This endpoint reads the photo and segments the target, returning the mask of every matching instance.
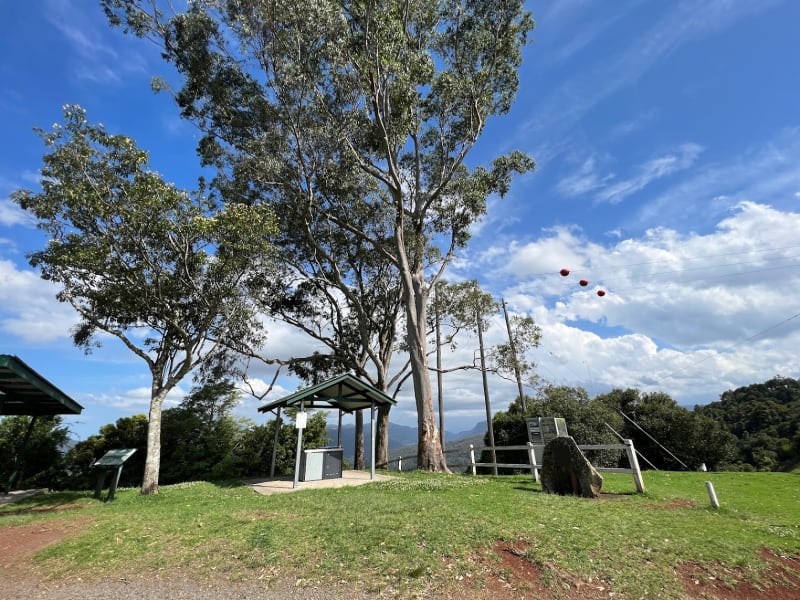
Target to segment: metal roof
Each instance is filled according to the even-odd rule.
[[[279,407],[298,406],[302,403],[305,408],[336,408],[348,412],[369,408],[374,405],[395,405],[396,401],[378,389],[350,374],[345,374],[312,386],[257,408],[259,412],[269,412]]]
[[[84,408],[36,372],[16,356],[2,354],[0,358],[0,415],[19,415],[40,416],[62,414],[80,414]]]

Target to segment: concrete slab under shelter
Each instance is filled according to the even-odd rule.
[[[257,493],[266,495],[312,489],[321,489],[362,485],[375,481],[395,479],[390,475],[375,474],[375,478],[371,480],[369,471],[345,470],[340,478],[325,479],[298,483],[297,487],[293,488],[293,479],[289,477],[270,479],[266,478],[260,479],[251,479],[243,480],[244,484],[252,487]]]

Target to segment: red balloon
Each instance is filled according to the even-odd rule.
[[[584,279],[582,279],[579,281],[579,285],[583,287],[587,286],[589,283],[589,281]]]
[[[560,274],[563,276],[568,276],[570,272],[569,269],[564,268],[560,270]]]
[[[605,291],[601,289],[602,290],[598,290],[597,293],[598,296],[603,297],[606,293]]]

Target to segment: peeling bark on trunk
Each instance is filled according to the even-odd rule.
[[[411,289],[405,289],[409,348],[412,377],[417,408],[418,424],[418,448],[417,465],[418,469],[435,472],[450,472],[446,463],[436,422],[426,349],[427,343],[426,336],[427,296],[424,290],[425,283],[422,275],[415,275],[406,279],[405,283],[411,282]]]

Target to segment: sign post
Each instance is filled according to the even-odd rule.
[[[114,499],[116,490],[121,474],[124,463],[136,452],[136,449],[116,449],[110,450],[92,465],[92,469],[97,472],[97,477],[94,497],[99,500],[107,477],[111,473],[111,478],[108,496],[106,500],[110,501]]]

